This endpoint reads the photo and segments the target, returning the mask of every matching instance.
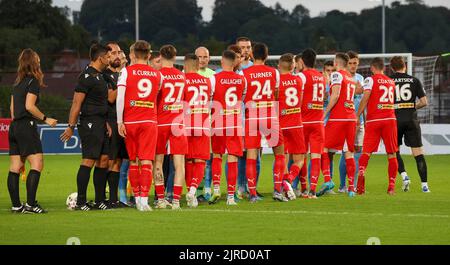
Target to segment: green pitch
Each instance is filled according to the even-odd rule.
[[[76,191],[76,175],[80,156],[45,156],[45,166],[38,193],[38,201],[50,212],[46,215],[14,215],[9,212],[10,202],[6,182],[8,167],[8,156],[0,156],[0,166],[3,170],[3,175],[0,179],[0,244],[65,244],[69,237],[78,237],[82,244],[361,244],[365,244],[370,237],[378,237],[382,244],[450,244],[450,195],[449,166],[450,156],[427,156],[431,194],[423,194],[420,189],[420,181],[413,158],[405,155],[405,162],[412,180],[411,190],[407,193],[401,192],[401,182],[398,177],[397,196],[389,197],[386,193],[388,179],[387,174],[387,161],[385,156],[373,156],[370,161],[366,181],[367,195],[350,199],[345,195],[328,195],[317,200],[299,199],[286,203],[274,202],[271,198],[271,192],[273,187],[271,174],[272,156],[264,156],[262,175],[258,188],[265,196],[264,200],[254,205],[242,201],[237,207],[227,207],[224,200],[213,206],[202,204],[196,209],[191,210],[184,207],[183,211],[160,210],[151,212],[142,213],[132,209],[124,209],[101,212],[74,212],[66,210],[65,201],[68,194]],[[92,180],[88,192],[88,198],[94,198]],[[21,199],[25,200],[25,183],[21,183]],[[334,180],[338,186],[339,181],[337,176]],[[221,192],[227,191],[224,184]],[[182,206],[186,206],[183,198]],[[339,162],[336,156],[335,163]]]

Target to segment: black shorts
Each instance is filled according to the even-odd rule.
[[[418,120],[412,120],[410,121],[398,121],[397,123],[398,135],[398,145],[400,146],[403,142],[403,136],[404,138],[404,142],[406,146],[413,148],[421,147],[423,146],[422,141],[420,124]]]
[[[124,138],[119,135],[118,130],[118,126],[116,121],[108,121],[112,131],[112,134],[109,140],[109,158],[110,160],[123,159],[128,159],[128,155],[125,144]]]
[[[30,155],[43,153],[42,145],[37,129],[37,123],[34,119],[30,118],[23,118],[19,120],[15,120],[10,124],[9,133],[9,155],[12,156],[19,155],[24,158]]]
[[[109,138],[107,134],[106,119],[99,117],[80,118],[80,122],[77,126],[79,134],[81,140],[82,158],[85,159],[99,160],[102,155],[109,155]]]

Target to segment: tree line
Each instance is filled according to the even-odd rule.
[[[174,44],[181,54],[191,51],[200,44],[208,47],[213,55],[217,55],[239,36],[246,36],[254,40],[265,42],[269,45],[271,54],[280,54],[288,51],[297,53],[306,47],[312,47],[320,53],[330,53],[340,50],[355,50],[361,53],[379,53],[381,49],[381,7],[365,9],[358,13],[334,10],[313,18],[305,6],[300,4],[291,10],[284,9],[281,4],[269,7],[256,0],[215,0],[211,22],[204,22],[201,13],[202,9],[195,0],[140,0],[140,38],[150,41],[153,47],[157,48],[166,43]],[[74,25],[69,20],[69,9],[52,6],[52,0],[1,0],[0,6],[0,70],[11,64],[10,59],[5,59],[4,55],[17,55],[22,48],[31,47],[43,54],[53,54],[65,49],[71,49],[78,52],[85,57],[92,40],[108,41],[113,40],[118,41],[126,48],[134,39],[135,11],[134,0],[85,0],[82,5],[78,23]],[[386,52],[410,52],[421,55],[448,52],[450,40],[450,9],[443,7],[429,7],[420,0],[407,0],[405,4],[397,1],[386,7]]]

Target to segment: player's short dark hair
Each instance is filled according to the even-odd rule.
[[[152,51],[150,55],[150,56],[149,60],[152,60],[156,58],[160,57],[160,52],[158,51]]]
[[[267,59],[269,52],[268,50],[268,46],[264,43],[255,43],[252,50],[253,50],[253,58],[256,60],[263,60],[263,61]]]
[[[307,66],[309,68],[314,68],[316,60],[316,56],[317,56],[316,52],[311,48],[307,48],[302,52],[301,57],[306,67]]]
[[[140,59],[148,59],[150,56],[151,50],[151,46],[147,41],[141,40],[137,40],[131,47],[131,49],[135,56]]]
[[[390,67],[395,71],[399,71],[405,68],[406,66],[405,62],[403,58],[404,57],[399,56],[395,56],[391,58],[390,63]]]
[[[348,66],[347,65],[349,61],[349,56],[345,53],[336,53],[335,58],[342,61],[344,64],[344,66]]]
[[[295,55],[295,59],[294,57],[295,62],[297,62],[301,59],[302,55],[300,52],[299,54]]]
[[[198,56],[193,53],[189,53],[185,55],[184,60],[187,61],[199,61],[199,60]]]
[[[169,60],[171,60],[175,58],[177,54],[177,52],[176,48],[172,45],[168,44],[161,47],[160,52],[162,58]]]
[[[351,59],[359,59],[359,54],[356,52],[351,50],[347,52],[347,54],[350,60]]]
[[[281,67],[289,69],[290,68],[294,65],[294,60],[295,56],[291,53],[286,53],[282,55],[281,56],[279,60],[279,65],[280,63]]]
[[[327,60],[326,62],[325,60],[324,67],[325,67],[329,66],[334,67],[334,62],[331,60]]]
[[[224,52],[223,50],[222,56],[223,58],[234,62],[237,56],[235,52],[232,50],[225,50]]]
[[[382,58],[378,57],[374,58],[373,58],[370,64],[370,66],[372,66],[379,70],[383,70],[384,68],[384,60]]]
[[[237,45],[236,44],[232,44],[233,45],[229,45],[227,48],[227,50],[230,50],[238,54],[241,54],[242,53],[242,49]]]
[[[247,42],[247,41],[251,42],[251,41],[248,37],[242,36],[243,37],[238,37],[236,40],[236,44],[239,42],[243,42],[241,41]]]
[[[91,61],[95,61],[100,57],[111,51],[111,48],[107,46],[97,43],[93,43],[95,44],[91,45],[89,53],[90,59]]]

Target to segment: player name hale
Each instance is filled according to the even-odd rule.
[[[297,85],[297,81],[295,80],[285,80],[287,81],[282,81],[282,85],[285,86],[293,86]]]
[[[187,79],[186,82],[187,85],[204,84],[207,85],[207,80],[203,79]]]

